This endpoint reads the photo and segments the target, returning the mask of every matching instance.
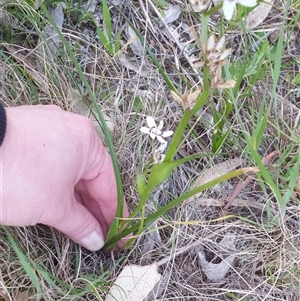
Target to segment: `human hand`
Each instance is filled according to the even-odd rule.
[[[6,108],[7,122],[7,129],[3,144],[0,148],[0,160],[2,176],[2,192],[0,198],[0,223],[11,226],[25,226],[40,223],[54,227],[79,244],[92,251],[99,250],[103,245],[103,241],[114,218],[117,206],[117,191],[114,173],[110,157],[98,136],[91,121],[85,117],[64,111],[55,106],[49,106],[37,105]],[[124,217],[128,217],[128,210],[125,202],[124,207]]]

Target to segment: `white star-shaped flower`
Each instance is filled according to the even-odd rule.
[[[224,16],[226,20],[231,20],[232,17],[237,3],[238,4],[239,4],[246,7],[252,7],[256,6],[257,2],[256,0],[224,0],[223,5],[223,10]]]
[[[147,116],[147,123],[148,127],[142,127],[140,130],[140,131],[149,135],[153,139],[157,138],[158,141],[162,143],[167,143],[167,142],[164,138],[171,136],[173,133],[173,131],[162,131],[163,126],[163,122],[162,120],[160,121],[158,127],[156,124],[152,116]]]

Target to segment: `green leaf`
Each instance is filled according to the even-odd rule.
[[[164,162],[156,164],[153,167],[150,176],[148,180],[148,187],[151,187],[152,189],[166,180],[170,175],[174,168],[181,164],[178,159],[178,161],[168,162]]]
[[[202,154],[197,154],[189,156],[186,157],[175,161],[169,162],[164,162],[156,164],[153,167],[150,175],[148,181],[147,189],[151,190],[156,186],[160,184],[166,180],[170,175],[174,168],[175,168],[182,164],[190,161],[196,159],[208,156],[210,154],[208,153],[200,153]]]
[[[104,20],[106,32],[107,32],[108,39],[111,43],[112,41],[112,25],[110,13],[106,0],[102,0],[102,7]]]
[[[119,52],[121,45],[121,32],[120,30],[117,34],[115,42],[115,45],[114,54],[117,54]]]
[[[36,275],[36,271],[33,265],[31,264],[29,259],[24,255],[19,246],[13,237],[12,233],[11,232],[8,228],[4,227],[4,229],[10,242],[12,249],[14,250],[18,257],[26,273],[30,279],[33,285],[36,287],[37,291],[43,295],[43,293],[39,283],[39,281]]]
[[[133,225],[127,224],[129,228],[124,229],[121,233],[114,237],[110,241],[106,240],[105,248],[113,246],[122,238],[134,232],[139,230],[142,224],[144,230],[156,220],[164,214],[169,210],[173,208],[185,200],[199,193],[200,192],[212,187],[219,183],[226,181],[234,177],[239,176],[248,172],[253,172],[252,168],[240,168],[242,169],[235,170],[227,174],[217,178],[198,187],[190,191],[183,194],[177,198],[169,202],[164,206],[158,209],[152,214],[143,220]],[[130,243],[133,243],[135,236]]]
[[[108,39],[103,31],[99,28],[97,28],[97,33],[101,41],[102,45],[106,48],[109,43]]]
[[[137,177],[136,184],[137,182],[137,189],[140,196],[143,194],[146,188],[146,184],[144,176],[142,174],[138,174]]]

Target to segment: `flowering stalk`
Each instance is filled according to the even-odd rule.
[[[201,44],[202,44],[207,41],[208,36],[207,35],[208,30],[207,25],[208,27],[208,22],[210,14],[204,14],[204,12],[201,16],[201,35],[200,40],[201,38]]]
[[[123,237],[133,231],[135,235],[125,245],[126,248],[133,243],[137,235],[139,235],[148,224],[149,220],[145,215],[145,205],[154,188],[166,180],[170,175],[173,169],[182,164],[204,154],[198,154],[177,160],[173,160],[181,144],[183,134],[192,117],[206,104],[211,92],[215,89],[225,89],[234,86],[235,81],[231,80],[223,81],[221,69],[225,63],[225,59],[231,52],[231,50],[223,50],[225,40],[224,36],[216,45],[213,35],[208,40],[208,24],[209,16],[217,9],[221,8],[222,2],[208,12],[201,14],[201,36],[199,41],[203,56],[203,61],[198,64],[202,70],[203,78],[202,87],[198,87],[196,91],[188,93],[187,89],[183,95],[179,96],[175,88],[170,89],[174,91],[175,99],[180,102],[184,109],[183,114],[163,160],[160,156],[153,157],[156,164],[152,164],[150,175],[146,177],[148,173],[148,165],[144,174],[138,175],[137,184],[140,197],[139,203],[130,215],[128,219],[120,222],[120,225],[123,231],[118,237]],[[163,144],[157,150],[159,155],[161,155],[167,144],[166,138],[172,135],[173,131],[163,131],[163,121],[157,124],[153,118],[148,116],[147,121],[148,127],[142,127],[141,132],[147,134],[152,138]],[[213,136],[213,150],[217,146],[218,150],[226,138],[222,131],[225,121],[224,117],[220,118],[218,111],[212,108],[216,128],[216,132]],[[171,201],[172,207],[181,200],[185,199],[188,193],[176,200]],[[229,116],[231,104],[225,108],[225,115]],[[140,213],[138,222],[137,217]]]
[[[200,94],[194,106],[189,102],[188,93],[184,94],[187,103],[184,102],[182,97],[182,104],[184,108],[184,113],[171,142],[168,150],[162,163],[154,164],[150,174],[146,185],[145,176],[141,175],[139,179],[142,183],[140,191],[140,199],[139,203],[131,214],[127,222],[127,227],[135,223],[137,215],[141,212],[141,220],[138,228],[137,235],[142,232],[144,226],[145,212],[145,205],[150,195],[155,187],[164,181],[167,176],[163,177],[159,176],[164,173],[169,175],[174,168],[180,164],[182,160],[172,161],[179,148],[183,134],[192,116],[196,114],[206,102],[212,90],[211,84],[212,68],[220,61],[221,62],[219,67],[221,68],[222,64],[222,57],[216,57],[213,55],[214,60],[208,62],[203,64],[203,74],[202,93],[196,90],[194,93],[200,93]],[[162,131],[163,125],[161,121],[158,126],[152,117],[147,116],[147,121],[148,127],[142,127],[140,131],[151,136],[152,140],[156,138],[160,143],[168,143],[163,138],[168,137],[174,132],[170,131]],[[207,45],[208,40],[207,33],[208,15],[202,14],[201,41],[201,45]],[[221,49],[223,47],[223,43],[220,47],[213,45],[209,47],[209,51],[219,51],[217,54],[223,55]],[[130,246],[134,239],[134,238],[125,245]],[[189,160],[187,157],[183,160]],[[160,175],[157,174],[158,171]]]
[[[178,150],[182,135],[184,131],[192,116],[205,104],[210,93],[210,88],[208,78],[209,73],[209,69],[206,65],[203,69],[203,92],[201,93],[199,98],[194,107],[190,110],[185,110],[182,118],[180,122],[174,135],[168,150],[165,157],[164,162],[168,162],[172,161],[173,158]]]

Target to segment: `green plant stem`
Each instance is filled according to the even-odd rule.
[[[134,210],[130,215],[130,218],[135,218],[139,212],[145,204],[153,188],[148,185],[147,185],[145,189],[145,190],[141,196],[139,203]]]
[[[143,192],[140,196],[140,201],[139,203],[131,214],[129,218],[131,219],[136,217],[140,210],[144,207],[147,200],[149,196],[154,188],[165,180],[170,174],[174,168],[180,165],[193,160],[200,158],[206,157],[208,153],[199,153],[197,154],[191,155],[175,161],[171,162],[165,162],[157,164],[156,163],[153,167],[152,172],[149,178],[148,183]],[[159,175],[157,175],[157,172],[159,172]]]
[[[201,36],[200,38],[202,45],[207,42],[207,37],[208,35],[207,30],[208,20],[210,15],[208,14],[209,15],[202,14],[201,17]]]
[[[208,97],[210,93],[209,78],[209,68],[206,66],[204,66],[203,71],[203,91],[199,97],[194,107],[190,110],[185,110],[185,111],[176,131],[173,138],[165,157],[164,164],[169,163],[170,164],[178,150],[183,133],[191,118],[207,101]],[[166,179],[162,177],[152,183],[151,180],[151,175],[154,179],[154,172],[158,170],[154,170],[153,168],[149,177],[149,181],[146,186],[144,191],[140,197],[140,201],[139,203],[130,216],[130,220],[127,222],[120,223],[119,226],[124,227],[131,225],[134,218],[142,211],[142,218],[140,222],[137,227],[133,231],[138,231],[138,235],[144,228],[144,221],[149,219],[144,217],[144,209],[146,202],[154,188]],[[123,16],[142,42],[153,62],[156,66],[164,78],[169,88],[177,92],[173,84],[163,70],[161,66],[156,59],[150,49],[145,42],[141,34],[136,30],[131,22],[124,16]],[[203,15],[203,21],[201,29],[201,39],[202,43],[207,40],[207,31],[208,17],[210,16]],[[178,165],[172,164],[171,168],[167,168],[170,172]],[[109,236],[108,245],[111,240],[112,236]],[[161,165],[162,171],[163,171],[165,165]],[[121,233],[123,233],[129,230],[125,230]],[[127,232],[126,236],[127,235],[132,232]],[[131,240],[133,243],[134,239]],[[184,196],[187,197],[185,193]]]
[[[197,102],[194,107],[190,110],[186,110],[176,130],[173,138],[170,145],[165,157],[164,162],[169,162],[172,160],[176,153],[178,146],[180,143],[182,135],[191,117],[205,104],[210,93],[210,90],[208,80],[208,76],[209,72],[208,67],[204,67],[203,76],[203,91],[200,95]]]
[[[115,245],[119,240],[128,235],[136,231],[140,228],[142,222],[143,224],[143,229],[146,229],[150,225],[156,220],[168,211],[176,206],[185,200],[211,187],[219,183],[241,175],[247,173],[248,169],[244,167],[243,169],[235,170],[223,176],[217,178],[198,187],[188,192],[183,194],[177,198],[174,199],[164,206],[160,208],[143,220],[124,230],[121,233],[105,243],[104,248],[110,247]]]

